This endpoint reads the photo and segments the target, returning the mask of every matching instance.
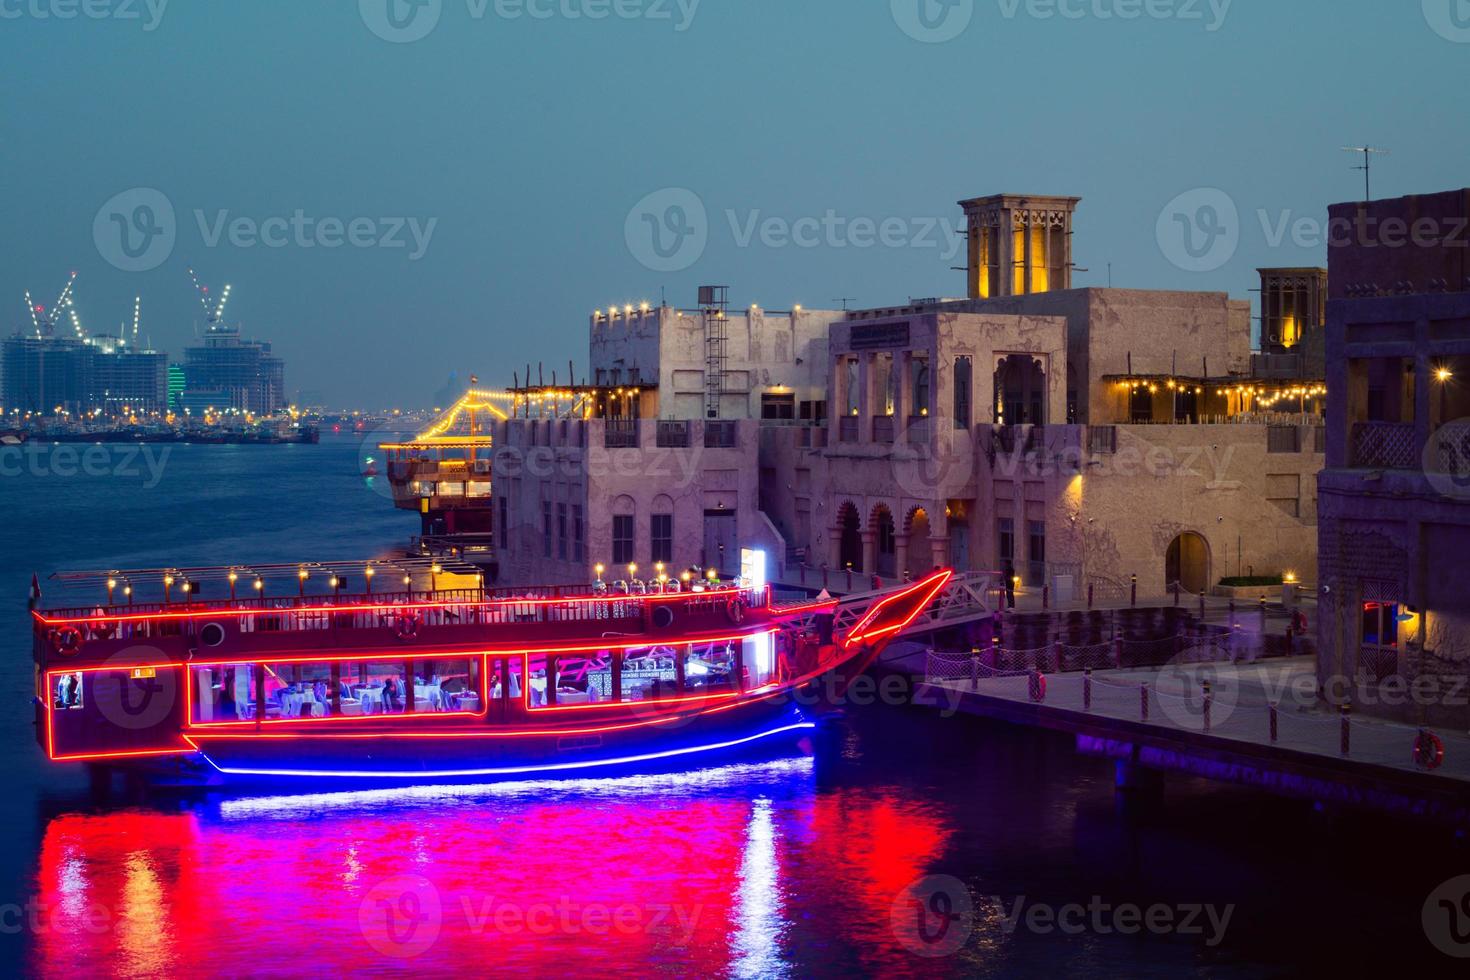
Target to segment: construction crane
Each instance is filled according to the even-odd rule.
[[[132,337],[132,341],[135,348],[137,347],[141,313],[141,295],[135,298],[135,306],[133,320]]]
[[[70,305],[73,286],[78,274],[76,271],[72,271],[56,302],[49,311],[44,305],[35,303],[29,291],[25,291],[25,301],[33,323],[33,327],[38,338],[52,335],[63,311]]]
[[[216,303],[212,304],[209,288],[201,283],[194,269],[189,267],[188,272],[195,287],[205,315],[205,321],[207,330],[213,330],[222,322],[223,314],[231,292],[231,285],[226,284]]]

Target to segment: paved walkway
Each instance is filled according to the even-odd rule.
[[[1076,673],[1048,675],[1043,707],[1070,714],[1074,722],[1094,717],[1147,725],[1163,734],[1188,733],[1236,742],[1243,748],[1287,750],[1318,759],[1369,764],[1407,773],[1421,773],[1412,756],[1419,728],[1355,714],[1350,718],[1348,754],[1342,754],[1342,718],[1314,707],[1316,683],[1312,658],[1292,658],[1241,664],[1202,663],[1140,669],[1093,671],[1090,707],[1084,707],[1085,676]],[[964,660],[963,674],[951,680],[931,680],[936,686],[1020,705],[1034,705],[1028,676],[984,676],[972,687],[967,658],[945,657],[958,663]],[[1444,764],[1434,775],[1470,782],[1470,737],[1466,733],[1436,730],[1445,747]],[[1203,703],[1203,684],[1210,684],[1211,700],[1207,731]],[[1271,740],[1271,703],[1277,703],[1277,739]],[[892,665],[912,669],[914,658],[911,651]],[[947,665],[941,660],[937,665],[942,673]]]

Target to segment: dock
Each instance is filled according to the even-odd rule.
[[[1334,713],[1321,707],[1316,696],[1315,664],[1310,656],[1246,662],[1174,663],[1159,667],[1044,674],[1037,671],[995,672],[975,656],[926,650],[917,702],[943,704],[966,714],[1074,735],[1079,751],[1114,759],[1119,791],[1156,792],[1162,788],[1163,774],[1170,771],[1252,786],[1278,794],[1418,816],[1462,826],[1470,825],[1470,734],[1426,729],[1347,712]],[[911,670],[916,660],[912,653],[889,664]]]

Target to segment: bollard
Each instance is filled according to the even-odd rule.
[[[1213,698],[1210,682],[1204,682],[1202,686],[1202,709],[1203,731],[1207,733],[1211,732],[1211,713]]]
[[[1292,626],[1288,625],[1286,629],[1285,636],[1286,652],[1287,656],[1294,656],[1294,632]]]
[[[1145,683],[1141,685],[1140,694],[1141,720],[1145,722],[1149,721],[1149,685]]]
[[[1228,609],[1228,620],[1227,625],[1233,630],[1237,625],[1235,621],[1236,607],[1233,595],[1229,598]]]
[[[1044,584],[1042,592],[1042,602],[1044,610],[1049,609],[1049,584]]]
[[[1177,608],[1180,604],[1181,591],[1180,582],[1176,580],[1173,584],[1173,605]]]
[[[1137,594],[1138,590],[1137,575],[1135,574],[1131,576],[1131,596],[1130,605],[1136,607],[1137,603]]]
[[[1114,642],[1114,658],[1115,666],[1120,669],[1123,667],[1123,639],[1121,634],[1115,631]]]
[[[1345,702],[1341,707],[1341,754],[1345,757],[1350,755],[1351,738],[1350,705]]]
[[[1090,712],[1092,703],[1092,670],[1089,668],[1084,671],[1083,684],[1083,710]]]
[[[1259,603],[1261,632],[1263,639],[1263,646],[1266,632],[1267,614],[1267,605],[1266,598],[1262,596]]]
[[[970,669],[970,673],[971,687],[972,691],[978,691],[979,672],[980,660],[980,652],[979,648],[973,648]]]
[[[1094,585],[1089,582],[1087,592],[1087,607],[1090,611],[1094,605]]]
[[[1199,616],[1202,626],[1203,624],[1206,613],[1205,606],[1205,598],[1202,592],[1198,600],[1199,611]]]
[[[1269,739],[1272,744],[1277,743],[1279,738],[1279,710],[1277,702],[1271,702],[1268,709],[1269,725]]]

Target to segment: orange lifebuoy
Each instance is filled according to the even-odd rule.
[[[412,614],[403,614],[396,619],[394,628],[396,637],[401,640],[411,640],[417,636],[419,624],[418,617]]]
[[[738,626],[743,622],[744,612],[744,606],[738,598],[733,598],[727,601],[726,608],[726,613],[727,617],[732,624]]]
[[[1046,700],[1047,686],[1047,679],[1045,675],[1039,672],[1032,672],[1028,686],[1030,699],[1036,703],[1042,703]]]
[[[80,651],[83,640],[81,630],[74,626],[67,626],[52,631],[51,638],[53,648],[57,653],[67,656],[75,655]]]
[[[1436,770],[1443,765],[1445,757],[1444,743],[1441,738],[1431,731],[1422,730],[1416,738],[1413,747],[1413,760],[1418,767],[1428,771]]]

